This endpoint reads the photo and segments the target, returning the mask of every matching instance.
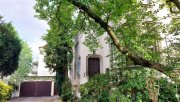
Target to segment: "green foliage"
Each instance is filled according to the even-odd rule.
[[[150,10],[148,9],[158,2],[151,2],[151,4],[147,6],[134,0],[115,0],[111,1],[87,0],[79,0],[75,2],[83,4],[91,10],[96,16],[100,17],[103,21],[107,23],[116,35],[122,48],[127,49],[127,51],[136,57],[137,56],[141,57],[149,61],[153,61],[158,62],[160,61],[160,56],[161,52],[159,48],[159,45],[163,38],[160,36],[163,31],[162,29],[167,30],[168,27],[161,22],[161,18],[157,17],[157,13],[161,8]],[[81,7],[77,7],[73,6],[73,0],[50,0],[52,1],[44,0],[36,0],[37,3],[34,7],[37,13],[36,16],[41,19],[46,20],[50,26],[49,34],[46,37],[51,45],[49,46],[55,46],[59,45],[64,42],[72,47],[73,43],[72,39],[78,34],[86,34],[86,41],[83,43],[90,48],[91,51],[99,47],[98,42],[98,37],[106,32],[103,27],[98,24],[98,20],[94,21],[88,14],[81,9]],[[142,65],[148,67],[145,63]],[[175,24],[177,23],[172,23]]]
[[[73,17],[69,15],[68,16],[66,12],[69,12],[72,16],[73,12],[73,10],[72,6],[67,6],[63,5],[62,4],[61,9],[65,9],[68,11],[64,12],[57,8],[61,6],[56,7],[54,3],[62,3],[67,4],[67,2],[55,1],[51,4],[49,1],[45,0],[41,1],[42,0],[36,0],[37,2],[37,3],[34,7],[37,13],[37,17],[44,20],[47,20],[50,27],[51,28],[47,31],[49,32],[42,38],[47,42],[47,45],[45,47],[45,54],[46,52],[45,61],[46,63],[48,68],[50,68],[54,70],[60,70],[57,68],[61,68],[63,70],[62,66],[65,66],[67,69],[67,65],[71,63],[72,57],[72,51],[73,39],[71,39],[75,36],[69,34],[69,31],[66,29],[72,30],[72,31],[74,30],[70,27],[74,26],[73,23],[71,24],[68,23],[73,21],[72,20],[71,17]],[[65,16],[63,17],[59,16],[61,15]],[[44,9],[45,8],[47,9]]]
[[[0,82],[0,102],[4,102],[10,98],[11,98],[12,88],[13,90],[12,86],[10,86],[6,84],[1,81]]]
[[[117,76],[119,76],[119,74],[114,75],[114,73],[112,76],[112,72],[111,70],[109,75],[109,73],[98,75],[97,75],[89,80],[89,81],[80,87],[81,97],[80,101],[83,102],[92,102],[96,101],[105,102],[114,102],[118,101],[123,102],[143,102],[143,101],[147,102],[152,101],[152,97],[150,95],[152,91],[153,90],[158,96],[158,101],[161,102],[169,101],[173,102],[177,102],[177,98],[176,95],[180,92],[180,88],[179,85],[173,84],[172,83],[167,81],[165,78],[157,79],[152,78],[152,74],[150,74],[150,72],[146,70],[133,70],[129,71],[127,70],[122,72],[118,80],[117,81]],[[147,82],[148,80],[152,80],[154,82],[154,86],[152,87],[147,87],[149,86]],[[150,88],[156,87],[158,89],[154,90]]]
[[[72,100],[73,96],[72,92],[72,88],[71,90],[72,87],[71,83],[69,79],[65,79],[65,80],[62,85],[62,95],[61,96],[64,101],[68,101]]]
[[[36,0],[36,4],[34,8],[37,12],[36,16],[41,19],[46,20],[50,26],[50,30],[48,30],[48,34],[43,38],[47,41],[46,55],[46,59],[47,65],[52,68],[57,69],[64,70],[64,66],[60,65],[65,64],[66,65],[72,61],[67,59],[72,59],[72,53],[73,41],[74,37],[78,34],[86,34],[86,42],[84,42],[91,50],[95,49],[100,46],[97,45],[98,37],[105,33],[105,31],[101,25],[100,27],[98,20],[93,20],[81,7],[77,7],[73,6],[73,1],[76,1],[83,4],[93,12],[96,16],[100,17],[103,21],[107,23],[115,34],[122,48],[126,49],[135,56],[139,56],[149,61],[161,62],[161,56],[162,52],[159,45],[164,38],[161,36],[162,32],[165,33],[169,32],[173,33],[176,32],[175,39],[179,33],[179,29],[177,27],[179,23],[179,19],[173,19],[170,25],[171,26],[162,24],[161,20],[162,18],[157,17],[157,12],[162,8],[158,8],[155,10],[149,10],[149,8],[156,4],[153,2],[149,6],[137,2],[137,0],[72,0]],[[117,93],[123,101],[148,101],[152,100],[151,93],[150,89],[147,90],[146,79],[153,81],[156,79],[152,79],[156,76],[156,71],[148,69],[149,70],[141,70],[148,67],[145,62],[144,65],[142,65],[147,67],[131,66],[135,64],[125,54],[123,55],[119,50],[115,49],[112,53],[112,69],[116,71],[110,71],[111,78],[110,80],[104,75],[97,76],[84,85],[81,86],[81,100],[84,102],[89,102],[97,100],[102,101],[112,101],[107,99],[107,98],[115,100]],[[116,90],[111,92],[110,88],[117,85]],[[166,68],[170,70],[177,68],[179,68],[173,64],[173,68]],[[151,87],[154,89],[157,89],[153,87],[158,83],[153,83]],[[109,82],[113,83],[113,86],[110,86]],[[149,78],[152,74],[153,78]],[[168,58],[166,55],[164,59]],[[165,51],[163,54],[167,54]],[[95,32],[97,34],[92,34]],[[70,58],[66,56],[71,56]],[[63,60],[65,63],[62,63]]]
[[[146,88],[146,82],[148,75],[146,70],[133,70],[127,71],[129,70],[124,70],[120,75],[120,79],[118,80],[121,80],[117,83],[119,83],[118,89],[121,95],[125,97],[125,99],[128,99],[132,101],[149,101],[150,99],[149,100],[148,90]]]
[[[160,76],[156,71],[152,70],[149,69],[149,70],[144,69],[140,66],[133,66],[133,63],[130,63],[127,57],[119,53],[115,53],[117,49],[112,49],[112,56],[111,54],[112,59],[110,60],[114,60],[111,73],[111,79],[113,83],[117,86],[115,91],[114,89],[111,94],[110,101],[116,100],[117,98],[118,97],[120,101],[125,101],[130,102],[134,100],[139,101],[152,101],[152,97],[153,98],[158,96],[159,101],[163,101],[162,102],[169,100],[175,102],[177,101],[176,94],[180,93],[179,92],[178,90],[176,93],[175,85],[178,83],[173,84],[169,82],[164,78],[159,79],[156,77],[160,77]],[[152,83],[152,85],[149,85],[151,84],[146,82],[148,82],[149,79]],[[167,79],[170,81],[172,82],[172,80],[170,79]],[[155,93],[155,94],[153,97],[152,95]],[[171,60],[173,59],[168,59]],[[131,93],[133,92],[134,94]]]
[[[74,26],[73,23],[68,23],[73,21],[71,18],[73,17],[71,15],[73,14],[73,10],[72,6],[64,6],[67,5],[67,2],[55,1],[52,3],[51,1],[43,0],[35,0],[38,2],[37,3],[34,8],[38,14],[36,16],[39,18],[47,21],[50,27],[50,28],[48,31],[48,32],[43,38],[47,43],[44,48],[45,50],[45,60],[47,67],[56,72],[56,84],[58,89],[59,95],[60,97],[62,93],[64,95],[65,99],[68,98],[63,92],[67,92],[68,91],[63,91],[63,83],[65,79],[66,81],[67,76],[67,72],[70,67],[72,60],[73,57],[72,54],[73,39],[71,39],[75,36],[69,34],[69,33],[68,29],[73,31],[75,33],[72,28]],[[55,7],[54,3],[62,3],[66,5],[57,6]],[[67,11],[65,12],[63,12],[58,8],[65,9]],[[66,12],[71,14],[70,15],[69,14],[68,16]],[[63,15],[63,17],[61,16],[59,15]]]
[[[109,74],[109,73],[98,75],[89,80],[86,84],[82,85],[81,85],[80,89],[81,95],[81,99],[79,99],[83,102],[90,102],[94,101],[107,102],[114,102],[117,100],[124,102],[124,101],[128,102],[135,101],[141,101],[139,100],[147,101],[149,100],[148,93],[146,88],[146,84],[145,79],[140,76],[140,72],[137,72],[135,71],[133,76],[125,75],[124,74],[124,78],[128,78],[127,80],[122,78],[119,82],[115,81],[112,77],[114,76],[110,75]]]
[[[85,41],[84,44],[88,47],[91,52],[98,50],[96,49],[103,46],[100,45],[99,39],[96,38],[100,37],[94,32],[90,32],[86,34],[88,35],[85,37]]]
[[[0,76],[3,77],[1,76],[6,76],[12,74],[18,67],[18,62],[19,56],[21,49],[20,39],[19,38],[17,33],[11,23],[5,23],[2,19],[1,17],[0,19],[0,60],[1,58],[0,63]]]
[[[64,80],[63,76],[64,78],[63,72],[58,70],[56,71],[55,84],[57,88],[58,94],[60,97],[62,93],[62,85]]]
[[[118,101],[121,102],[131,102],[131,100],[121,93],[120,94],[119,90],[115,89],[116,90],[112,90],[110,97],[109,102],[114,102]]]
[[[30,48],[27,43],[28,42],[21,41],[22,49],[20,53],[19,60],[19,62],[18,69],[10,76],[9,83],[17,85],[17,86],[20,85],[20,84],[27,76],[31,70],[32,58],[32,52]]]
[[[175,96],[180,93],[180,86],[175,84],[169,83],[167,79],[163,79],[163,78],[159,80],[160,85],[159,94],[160,92],[159,98],[159,102],[168,102],[166,101],[174,102],[178,102],[178,98]]]
[[[83,85],[80,86],[81,97],[80,101],[83,102],[90,102],[94,101],[107,102],[109,101],[109,92],[110,86],[109,82],[110,82],[109,78],[109,74],[107,73],[105,74],[96,75],[95,77],[91,78],[90,79],[88,82]]]

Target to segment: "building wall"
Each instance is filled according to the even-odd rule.
[[[100,58],[100,73],[105,73],[106,69],[110,67],[110,57],[107,56],[110,54],[110,48],[108,43],[107,45],[105,39],[107,36],[107,34],[105,34],[101,36],[100,35],[99,42],[102,47],[101,49],[101,47],[96,50],[95,54],[92,53],[94,52],[91,52],[87,46],[82,43],[85,41],[85,36],[87,35],[79,35],[75,42],[77,44],[74,49],[74,57],[73,62],[72,69],[70,73],[71,79],[73,83],[71,84],[75,85],[79,84],[83,84],[87,82],[89,78],[87,74],[88,72],[87,66],[88,58],[91,57]],[[78,63],[80,65],[75,65]],[[79,66],[79,69],[76,67]],[[80,62],[77,61],[79,60]]]
[[[55,73],[51,73],[53,72],[48,69],[50,68],[46,68],[46,65],[44,61],[44,55],[45,55],[43,47],[38,48],[40,49],[40,51],[38,63],[38,69],[37,76],[55,76]]]

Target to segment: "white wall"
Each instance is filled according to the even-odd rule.
[[[52,71],[49,71],[49,68],[46,68],[46,65],[44,61],[44,54],[45,54],[42,47],[38,48],[40,49],[40,51],[38,63],[38,71],[37,76],[55,76],[55,73],[52,73]]]
[[[82,43],[85,41],[85,36],[87,35],[80,35],[78,39],[80,40],[78,40],[79,42],[79,52],[77,56],[81,58],[80,61],[81,61],[80,64],[80,76],[79,76],[77,81],[77,78],[72,79],[71,80],[73,81],[74,79],[75,83],[79,84],[77,83],[83,84],[87,82],[88,81],[87,68],[87,60],[89,55],[92,55],[93,57],[93,52],[90,52],[89,48]],[[101,56],[100,57],[100,73],[105,73],[106,69],[110,67],[110,57],[106,57],[109,55],[110,51],[109,44],[104,43],[106,42],[105,39],[107,36],[107,34],[105,34],[101,36],[100,35],[99,42],[102,47],[103,48],[98,48],[96,51],[95,55]],[[74,72],[75,70],[74,70],[75,59],[74,59],[72,67],[74,69],[72,70],[73,72],[71,72],[73,75],[71,75],[71,77],[72,78],[72,76],[74,76]],[[80,82],[77,82],[78,81]]]

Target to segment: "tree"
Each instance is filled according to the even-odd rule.
[[[10,76],[9,83],[14,84],[18,86],[20,83],[21,82],[25,79],[23,78],[26,78],[30,72],[32,67],[31,65],[32,63],[32,51],[28,45],[27,42],[21,41],[22,48],[21,52],[20,52],[18,69]]]
[[[63,91],[62,87],[61,89],[63,83],[65,83],[66,85],[68,79],[67,75],[69,66],[71,64],[72,58],[72,39],[68,39],[73,35],[68,35],[67,31],[65,30],[70,29],[71,29],[71,24],[60,24],[61,20],[64,20],[66,22],[71,21],[71,17],[67,15],[65,19],[63,18],[61,19],[59,16],[52,13],[48,14],[51,15],[48,17],[44,16],[45,18],[43,19],[49,19],[48,23],[50,27],[50,31],[49,29],[48,32],[43,38],[47,43],[48,44],[44,47],[46,55],[45,56],[45,60],[47,67],[51,69],[56,72],[56,83],[58,91],[59,97]],[[70,11],[72,7],[68,7],[64,6],[65,9]],[[63,26],[64,28],[61,27]]]
[[[69,48],[63,44],[62,45],[60,44],[57,46],[56,47],[51,45],[51,43],[49,43],[49,40],[45,40],[48,42],[46,46],[44,47],[46,55],[45,56],[45,61],[47,66],[46,67],[51,69],[52,70],[56,72],[55,82],[58,92],[59,96],[61,96],[63,88],[62,90],[62,87],[63,83],[67,81],[68,79],[67,73],[68,71],[68,66],[69,62],[72,62],[67,60],[70,58],[71,59],[73,58],[68,55],[72,55],[71,48]]]
[[[67,40],[68,36],[67,38],[68,35],[66,35],[66,29],[69,29],[67,28],[64,29],[58,28],[62,26],[56,23],[51,23],[56,21],[56,20],[54,21],[53,18],[50,22],[50,28],[51,28],[46,36],[44,36],[44,40],[46,40],[47,44],[45,47],[46,56],[45,57],[45,61],[47,65],[47,67],[53,69],[55,72],[56,70],[56,84],[58,89],[59,97],[61,94],[63,89],[61,88],[64,82],[66,83],[67,79],[68,81],[68,76],[67,76],[69,65],[71,64],[72,58],[72,50],[71,46],[70,46],[72,42]]]
[[[76,30],[71,30],[75,28],[78,29],[80,33],[84,32],[88,30],[94,30],[100,35],[104,33],[106,31],[112,40],[112,41],[119,51],[120,52],[124,54],[133,61],[135,65],[139,65],[160,71],[160,72],[165,73],[170,69],[164,67],[167,65],[163,65],[157,61],[151,59],[153,55],[148,52],[145,52],[148,50],[144,50],[149,46],[146,46],[147,42],[145,40],[146,38],[150,38],[152,36],[147,36],[152,34],[157,36],[158,37],[159,33],[158,28],[160,31],[162,25],[157,23],[158,19],[155,17],[153,17],[153,12],[151,11],[142,11],[143,7],[138,3],[133,0],[122,1],[122,0],[106,1],[102,1],[94,0],[96,1],[79,0],[81,1],[73,0],[65,0],[41,1],[37,0],[37,5],[36,3],[35,9],[39,18],[44,19],[48,21],[53,18],[55,19],[59,18],[59,21],[55,21],[58,23],[63,26],[59,29],[63,29],[68,26],[63,27],[65,25],[69,25],[71,29],[66,29],[67,35],[71,34],[73,35]],[[153,20],[148,23],[151,24],[155,27],[150,27],[153,29],[147,29],[146,23],[144,23],[144,19],[146,19],[149,17]],[[121,26],[124,26],[124,28],[129,29],[129,28],[133,23],[135,28],[131,28],[130,32],[124,31],[124,29],[121,29]],[[143,37],[146,33],[146,37],[139,39],[139,43],[133,43],[133,39],[139,37]],[[121,39],[124,35],[126,43],[128,38],[131,43],[127,44],[125,44],[124,40],[122,43]],[[71,11],[67,12],[67,9],[63,9],[64,4],[67,7],[71,7]],[[121,19],[122,20],[124,19],[127,21],[123,24],[120,24]],[[131,50],[131,44],[133,44],[133,48],[137,47],[136,48],[136,49]],[[67,15],[71,17],[71,19],[66,19]],[[141,54],[142,50],[144,54],[142,56]],[[77,16],[73,16],[76,12]],[[150,57],[149,58],[145,57],[145,55]],[[70,39],[74,36],[69,36],[72,37],[68,39]],[[160,36],[158,39],[161,40]],[[138,50],[140,47],[141,51]],[[153,28],[157,27],[155,30]],[[137,28],[141,27],[141,29]],[[144,8],[145,9],[147,10],[147,8]],[[74,5],[73,7],[71,6]],[[137,14],[139,13],[140,15]]]
[[[115,48],[115,54],[119,56],[117,58],[116,55],[112,62],[121,62],[123,63],[118,63],[113,67],[116,69],[113,75],[115,76],[115,81],[124,95],[128,94],[132,95],[132,100],[136,100],[136,95],[140,99],[142,95],[148,93],[151,101],[157,101],[157,95],[152,94],[157,91],[156,90],[154,79],[158,71],[162,73],[169,74],[167,72],[179,67],[173,65],[173,63],[168,63],[161,59],[168,59],[168,57],[162,56],[162,53],[168,54],[165,52],[160,50],[159,42],[165,39],[160,34],[164,33],[168,35],[173,34],[176,32],[175,37],[179,34],[179,19],[175,14],[176,19],[172,18],[171,24],[166,25],[161,22],[161,19],[164,19],[156,16],[157,12],[161,9],[160,5],[157,10],[149,10],[149,8],[156,4],[152,1],[152,5],[145,5],[140,2],[136,2],[136,0],[72,0],[50,0],[52,1],[44,0],[36,0],[37,2],[34,8],[35,8],[38,18],[48,21],[49,25],[51,25],[50,30],[54,30],[51,34],[46,37],[50,39],[52,45],[57,46],[64,42],[70,46],[73,47],[71,44],[74,37],[78,34],[86,34],[92,37],[92,33],[86,33],[94,31],[93,32],[97,38],[106,32],[109,36],[108,40]],[[148,81],[153,83],[146,86],[146,80],[149,79]],[[90,43],[92,39],[89,39],[88,45]],[[51,57],[56,59],[55,57],[51,56]],[[141,91],[145,89],[147,91]],[[131,65],[136,65],[135,66],[129,66]],[[63,40],[59,38],[64,38]],[[60,52],[60,50],[56,52]],[[120,71],[116,71],[120,69]],[[145,70],[148,68],[149,70]],[[89,46],[92,47],[93,45]],[[153,77],[152,79],[151,74]],[[139,91],[141,94],[140,96]],[[94,86],[94,84],[91,85]]]
[[[19,56],[21,49],[20,38],[19,38],[17,33],[11,23],[5,23],[2,19],[2,17],[0,17],[0,60],[1,58],[0,63],[0,75],[1,77],[6,76],[11,74],[18,68],[18,64]]]

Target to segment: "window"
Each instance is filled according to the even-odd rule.
[[[77,76],[80,77],[80,68],[81,62],[81,58],[79,57],[76,62],[77,70]]]
[[[80,77],[80,70],[81,58],[79,56],[79,42],[78,42],[75,47],[75,57],[74,70],[74,78],[79,77]]]

